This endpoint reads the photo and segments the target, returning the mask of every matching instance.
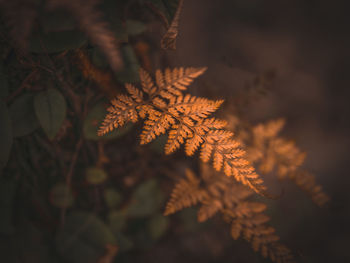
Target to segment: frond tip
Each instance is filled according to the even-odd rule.
[[[128,122],[137,122],[140,118],[145,119],[143,130],[140,137],[140,144],[147,144],[162,134],[169,133],[168,140],[165,147],[165,154],[171,154],[184,144],[186,155],[190,156],[199,150],[201,161],[206,162],[213,158],[213,165],[217,171],[223,171],[228,176],[232,176],[238,181],[249,187],[258,193],[264,194],[265,188],[261,179],[245,156],[245,152],[239,142],[234,139],[233,133],[225,129],[227,122],[216,118],[210,118],[210,115],[217,111],[224,100],[216,100],[181,94],[193,81],[204,72],[207,68],[176,68],[172,70],[168,68],[163,72],[157,70],[154,82],[147,72],[142,69],[139,70],[142,91],[130,84],[125,84],[129,95],[120,95],[115,99],[111,101],[111,106],[107,109],[108,113],[97,134],[102,135],[122,126]]]
[[[284,179],[288,178],[311,197],[312,201],[319,206],[323,206],[329,201],[329,197],[324,193],[321,186],[315,181],[315,176],[299,168],[304,162],[306,154],[297,147],[294,142],[286,139],[280,136],[279,133],[282,129],[285,123],[283,119],[278,119],[276,120],[272,120],[266,123],[260,124],[252,128],[251,134],[253,138],[250,143],[246,141],[247,147],[247,158],[258,167],[262,174],[275,173],[279,179]]]
[[[221,213],[226,221],[231,225],[231,235],[234,240],[242,237],[251,244],[254,251],[260,252],[263,257],[269,257],[273,262],[288,263],[294,262],[293,256],[288,248],[279,242],[279,237],[275,234],[275,229],[266,223],[271,219],[263,213],[266,209],[266,205],[262,203],[249,200],[253,192],[246,187],[236,182],[230,178],[221,174],[215,174],[215,171],[207,165],[203,163],[201,175],[202,178],[198,178],[192,171],[186,170],[186,178],[182,179],[175,185],[169,201],[166,206],[164,215],[168,215],[185,208],[196,205],[200,205],[197,216],[198,222],[204,222],[218,213]]]

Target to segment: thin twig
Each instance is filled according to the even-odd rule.
[[[68,172],[66,176],[66,184],[69,189],[71,185],[71,181],[73,174],[74,169],[79,153],[79,152],[83,143],[83,137],[81,137],[78,142],[73,156],[72,159]],[[65,221],[66,207],[65,207],[61,209],[61,225],[63,226]]]
[[[76,148],[73,156],[72,159],[68,172],[66,178],[66,182],[67,186],[70,186],[71,184],[71,180],[73,173],[74,167],[77,160],[77,158],[79,154],[79,152],[83,143],[83,137],[80,137],[80,138],[76,146]]]
[[[42,48],[43,48],[45,55],[50,63],[53,70],[53,72],[52,72],[59,81],[63,84],[62,87],[67,94],[71,97],[74,110],[79,116],[81,112],[81,108],[78,106],[81,105],[80,101],[80,97],[73,92],[73,88],[69,83],[65,81],[61,74],[59,74],[59,72],[55,64],[52,59],[49,55],[47,49],[44,44],[43,44],[41,39],[40,38],[40,43]]]

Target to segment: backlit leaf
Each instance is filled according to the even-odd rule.
[[[130,205],[127,210],[128,215],[134,217],[143,217],[151,215],[159,209],[162,203],[163,199],[163,195],[156,180],[155,179],[151,179],[138,186],[133,195],[131,200]]]
[[[169,218],[164,216],[161,214],[157,214],[153,216],[148,223],[148,229],[152,238],[155,240],[156,240],[162,237],[165,233],[168,228],[169,224]]]
[[[101,168],[97,167],[88,167],[86,171],[86,179],[89,184],[96,185],[103,183],[108,177],[107,173]]]
[[[35,112],[41,126],[49,138],[52,139],[55,137],[61,126],[66,116],[66,102],[64,98],[61,93],[57,89],[50,88],[41,92],[35,96],[34,100],[34,104]]]
[[[118,206],[121,202],[122,200],[122,198],[121,194],[112,188],[108,188],[104,190],[104,198],[106,203],[109,208],[114,208]]]

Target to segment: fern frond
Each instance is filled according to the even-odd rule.
[[[165,133],[170,127],[171,125],[175,123],[175,119],[169,114],[165,112],[162,112],[155,110],[151,111],[150,112],[149,117],[145,122],[145,124],[142,132],[140,137],[141,139],[140,144],[146,144],[150,142],[156,138],[158,136]]]
[[[135,87],[131,84],[128,84],[128,82],[125,86],[126,89],[130,95],[135,101],[135,102],[140,103],[143,101],[143,92]]]
[[[306,171],[297,171],[289,174],[289,178],[299,187],[310,196],[313,202],[319,206],[323,206],[324,205],[329,201],[329,197],[324,193],[321,186],[316,183],[315,176],[310,173]]]
[[[176,48],[176,38],[178,34],[178,31],[180,14],[183,4],[184,0],[179,0],[178,6],[176,12],[172,21],[166,33],[163,37],[161,41],[161,47],[164,49],[168,49],[175,50]]]
[[[107,114],[98,131],[98,135],[101,136],[111,131],[116,128],[122,127],[129,121],[133,122],[137,122],[139,118],[138,109],[142,106],[131,97],[126,95],[120,95],[116,99],[111,100],[111,106],[107,108],[108,114]]]
[[[185,68],[182,67],[171,70],[168,67],[163,74],[160,70],[156,70],[156,82],[158,87],[176,95],[181,95],[181,90],[186,90],[189,85],[193,82],[193,80],[205,72],[206,68]]]
[[[306,154],[297,147],[294,142],[285,139],[279,136],[279,133],[285,124],[283,119],[269,121],[265,124],[260,124],[252,128],[252,135],[253,139],[247,150],[248,151],[247,158],[252,162],[259,165],[259,169],[262,173],[266,174],[274,171],[279,179],[284,179],[288,178],[294,182],[299,187],[308,194],[315,203],[320,206],[324,205],[330,198],[323,192],[321,187],[316,182],[314,176],[307,172],[299,169],[304,162]]]
[[[150,76],[144,69],[140,68],[139,70],[139,74],[143,91],[150,95],[152,95],[156,92],[156,88],[153,81]]]
[[[143,92],[128,83],[126,88],[131,96],[119,95],[112,103],[112,107],[108,108],[108,113],[99,131],[99,136],[123,125],[128,121],[136,122],[140,117],[145,118],[144,127],[140,137],[140,144],[147,144],[162,134],[169,133],[168,140],[164,150],[166,154],[172,153],[185,143],[185,151],[187,155],[192,155],[200,148],[200,158],[204,163],[213,158],[213,165],[217,171],[223,170],[227,176],[232,176],[238,181],[248,186],[258,193],[265,194],[265,187],[262,180],[251,165],[245,158],[245,152],[239,142],[233,138],[233,133],[223,128],[227,125],[226,121],[208,117],[221,106],[224,100],[211,100],[189,95],[182,95],[182,93],[193,80],[204,72],[205,68],[176,68],[172,70],[166,69],[163,74],[160,70],[156,70],[156,86],[147,72],[141,69],[140,74],[142,89],[148,95],[143,97]]]
[[[202,205],[198,211],[197,218],[198,218],[198,222],[204,222],[208,220],[208,219],[212,217],[216,214],[222,209],[223,209],[223,202],[222,204],[221,200],[215,199]]]
[[[279,238],[275,233],[275,229],[265,223],[271,219],[263,213],[266,209],[266,205],[262,203],[250,201],[248,198],[252,196],[253,192],[249,189],[221,174],[217,174],[207,165],[202,165],[201,180],[192,173],[186,173],[186,179],[182,179],[174,188],[170,201],[168,202],[165,214],[167,215],[169,210],[173,212],[183,209],[185,207],[192,206],[200,203],[201,205],[198,211],[197,218],[199,222],[203,222],[220,212],[231,226],[231,235],[235,240],[242,236],[244,239],[251,243],[254,251],[261,253],[263,257],[268,257],[274,262],[280,262],[285,263],[294,262],[290,250],[278,242]],[[193,198],[194,192],[197,199]],[[197,193],[201,193],[199,198]]]
[[[192,136],[193,132],[192,131],[188,126],[180,124],[172,125],[172,129],[169,133],[168,140],[165,146],[165,154],[169,154],[177,150],[185,141],[187,139],[191,136]]]
[[[164,215],[169,215],[185,208],[190,207],[197,204],[205,198],[206,192],[199,187],[200,180],[196,177],[192,171],[187,169],[186,172],[186,179],[182,179],[177,183],[172,192],[171,197],[166,206],[165,210]]]
[[[185,116],[191,118],[196,121],[198,121],[208,116],[219,108],[223,102],[223,100],[212,101],[205,98],[201,98],[189,95],[186,95],[185,97],[181,96],[176,97],[172,97],[169,104],[168,111],[176,116],[181,116],[179,115]]]

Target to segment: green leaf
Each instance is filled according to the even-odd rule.
[[[100,184],[104,182],[105,182],[108,177],[107,173],[102,169],[98,167],[88,167],[86,171],[86,179],[89,184],[96,185]]]
[[[9,113],[6,105],[1,99],[0,102],[0,174],[2,170],[6,165],[8,161],[10,153],[12,146],[13,138],[12,129],[12,125]]]
[[[12,221],[12,216],[14,205],[14,201],[16,190],[16,186],[17,184],[15,180],[7,180],[3,177],[0,177],[0,212],[1,210],[0,217],[0,233],[3,234],[12,234],[14,233],[14,229]]]
[[[151,237],[155,240],[156,240],[162,237],[165,233],[168,228],[169,224],[169,219],[161,214],[157,214],[153,216],[148,223],[148,230],[150,233]]]
[[[50,88],[41,92],[35,96],[34,102],[35,112],[41,126],[49,138],[52,139],[56,136],[66,116],[66,102],[64,98],[61,93],[57,89]]]
[[[85,263],[96,263],[100,257],[105,254],[105,249],[107,245],[116,245],[116,240],[108,226],[92,213],[84,212],[74,212],[67,216],[63,228],[58,233],[56,237],[56,248],[59,253],[67,262],[78,263],[84,262]]]
[[[51,189],[50,194],[50,202],[55,206],[61,208],[67,208],[72,206],[74,202],[74,197],[71,191],[71,190],[66,184],[62,183],[58,183]]]
[[[125,212],[121,211],[111,211],[113,212],[109,213],[108,218],[109,225],[111,229],[114,234],[121,232],[124,227],[125,227],[126,223],[126,216]]]
[[[14,101],[11,105],[9,110],[10,112],[10,116],[12,121],[13,137],[20,137],[31,133],[36,130],[39,126],[35,113],[33,103],[33,94],[26,93],[21,96]]]
[[[160,191],[160,187],[155,179],[150,179],[137,187],[135,191],[132,196],[130,204],[127,210],[128,215],[134,217],[144,217],[152,215],[155,211],[159,210],[164,198],[163,193]]]
[[[104,190],[104,198],[106,203],[109,208],[114,208],[118,206],[121,202],[122,201],[122,197],[120,193],[116,191],[112,188],[108,188]]]
[[[142,33],[146,30],[146,28],[145,24],[139,21],[135,20],[126,20],[126,30],[128,34],[128,35],[135,36]]]
[[[45,33],[43,32],[37,33],[39,32],[33,34],[30,39],[28,50],[34,53],[56,53],[68,50],[75,49],[79,48],[84,45],[87,41],[85,34],[79,31],[75,30],[68,30],[66,31],[59,31],[55,32],[55,31]]]
[[[130,250],[134,247],[134,243],[133,242],[129,237],[124,234],[120,232],[119,232],[115,234],[117,242],[121,252],[125,252]]]
[[[139,73],[138,73],[140,66],[137,58],[134,52],[134,51],[130,45],[125,45],[121,47],[121,48],[124,64],[124,69],[119,72],[116,73],[116,76],[119,81],[123,83],[134,83],[139,81]]]
[[[107,113],[106,107],[104,103],[98,103],[89,111],[84,121],[83,128],[83,132],[86,139],[95,140],[102,140],[115,139],[121,137],[127,133],[133,126],[132,122],[128,124],[121,128],[116,129],[111,132],[107,134],[102,136],[98,136],[97,133],[98,130],[100,125],[105,117]]]

